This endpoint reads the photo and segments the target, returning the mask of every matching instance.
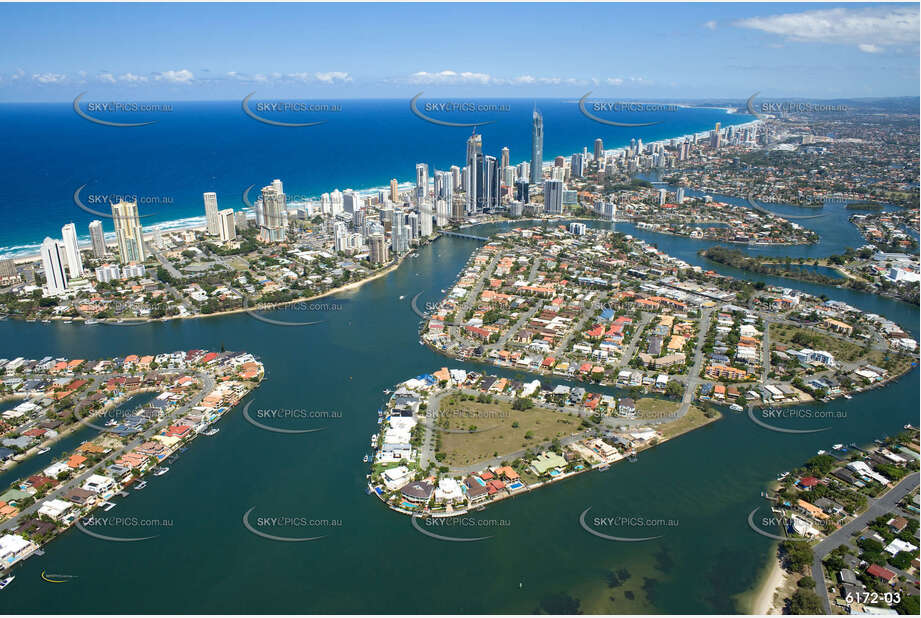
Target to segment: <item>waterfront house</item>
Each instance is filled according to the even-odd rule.
[[[428,502],[431,497],[434,490],[434,484],[424,480],[422,481],[416,481],[406,484],[401,490],[402,497],[407,501],[414,504],[424,504]]]
[[[101,494],[114,488],[115,486],[115,482],[112,478],[105,476],[94,474],[87,478],[86,482],[82,485],[82,489],[98,494]]]
[[[628,397],[620,400],[618,407],[618,413],[623,416],[630,417],[635,416],[636,412],[636,408],[634,400]]]
[[[38,510],[38,514],[48,517],[55,521],[60,521],[66,517],[74,506],[74,504],[65,500],[55,499],[46,500]]]

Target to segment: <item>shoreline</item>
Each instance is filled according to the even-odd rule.
[[[198,229],[206,229],[203,211],[199,210],[200,214],[166,220],[151,224],[150,229],[155,230],[159,229],[163,234]],[[0,254],[0,260],[12,259],[17,265],[41,260],[40,251],[41,241],[29,243],[21,241]],[[708,130],[685,133],[648,142],[649,145],[670,143],[670,141],[705,136]],[[364,197],[372,196],[382,190],[390,191],[390,185],[382,185],[356,189],[353,190]],[[289,206],[298,207],[319,200],[320,194],[314,195],[305,200],[301,194],[293,194],[300,198]],[[756,118],[745,122],[725,125],[742,128],[756,126],[764,121]],[[725,109],[728,116],[733,116],[732,108],[697,107],[688,105],[683,109]],[[621,150],[630,145],[628,141],[616,147],[604,148],[605,153]],[[78,237],[78,245],[89,248],[91,246],[88,236]],[[544,154],[549,162],[558,156],[570,159],[572,152],[567,154],[553,155]],[[408,188],[415,185],[410,181],[398,182],[399,186]],[[145,231],[143,234],[145,239],[153,234]],[[249,209],[241,208],[233,212],[245,212]],[[188,224],[180,224],[183,220],[192,220]],[[116,244],[107,240],[105,245]],[[166,226],[160,229],[156,226]],[[518,163],[530,161],[523,160]]]
[[[773,554],[759,583],[753,590],[754,593],[747,604],[747,613],[751,615],[781,614],[783,609],[783,591],[791,581],[792,575],[783,568],[781,559],[778,554],[778,544],[774,544]],[[779,608],[777,602],[782,602]]]

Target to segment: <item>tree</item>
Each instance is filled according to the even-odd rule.
[[[803,588],[798,588],[791,598],[791,602],[790,609],[792,614],[801,615],[823,614],[824,612],[819,598],[814,591]]]

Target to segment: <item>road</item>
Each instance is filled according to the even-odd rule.
[[[701,310],[701,316],[698,331],[697,342],[694,353],[693,363],[688,372],[688,377],[681,403],[673,418],[681,418],[687,413],[693,401],[697,387],[705,381],[699,377],[703,362],[703,354],[702,350],[710,325],[710,321],[712,316],[713,308],[706,308]]]
[[[852,521],[838,529],[813,548],[814,558],[812,566],[812,576],[815,582],[815,590],[823,605],[825,614],[831,614],[831,609],[827,591],[822,560],[837,547],[850,541],[852,533],[862,529],[871,521],[893,510],[902,498],[919,486],[919,472],[915,472],[906,476],[894,487],[871,503],[868,509]]]

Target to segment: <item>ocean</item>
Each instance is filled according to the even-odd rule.
[[[276,177],[282,179],[289,201],[301,201],[338,188],[359,190],[388,186],[392,177],[403,183],[415,181],[415,163],[428,163],[430,172],[463,164],[466,139],[472,128],[442,126],[426,122],[411,113],[408,99],[329,101],[342,109],[336,112],[264,112],[262,116],[289,122],[326,120],[325,124],[309,127],[276,127],[256,121],[243,113],[240,101],[162,103],[173,111],[127,113],[89,112],[94,117],[117,122],[158,121],[143,127],[115,127],[98,125],[78,116],[70,103],[0,104],[0,127],[4,136],[5,163],[0,170],[0,180],[9,192],[1,207],[4,225],[0,227],[0,255],[7,257],[34,254],[45,236],[60,237],[62,225],[75,222],[80,239],[88,240],[87,223],[100,218],[107,234],[113,231],[111,220],[92,215],[76,207],[73,194],[81,187],[80,200],[91,209],[109,213],[108,197],[137,196],[144,229],[180,227],[203,221],[202,192],[215,191],[221,208],[243,209],[242,194],[247,187],[255,185],[253,196]],[[535,103],[544,117],[544,162],[592,148],[595,138],[603,138],[606,150],[628,144],[633,137],[648,142],[709,130],[719,121],[723,127],[752,121],[753,117],[711,108],[679,108],[675,111],[610,113],[603,117],[625,122],[657,122],[661,124],[636,128],[613,127],[592,121],[580,113],[577,100],[527,100],[477,101],[508,107],[508,111],[443,113],[423,112],[430,116],[457,122],[494,121],[477,129],[483,135],[484,153],[499,156],[502,146],[508,146],[512,164],[530,159],[530,117]]]

